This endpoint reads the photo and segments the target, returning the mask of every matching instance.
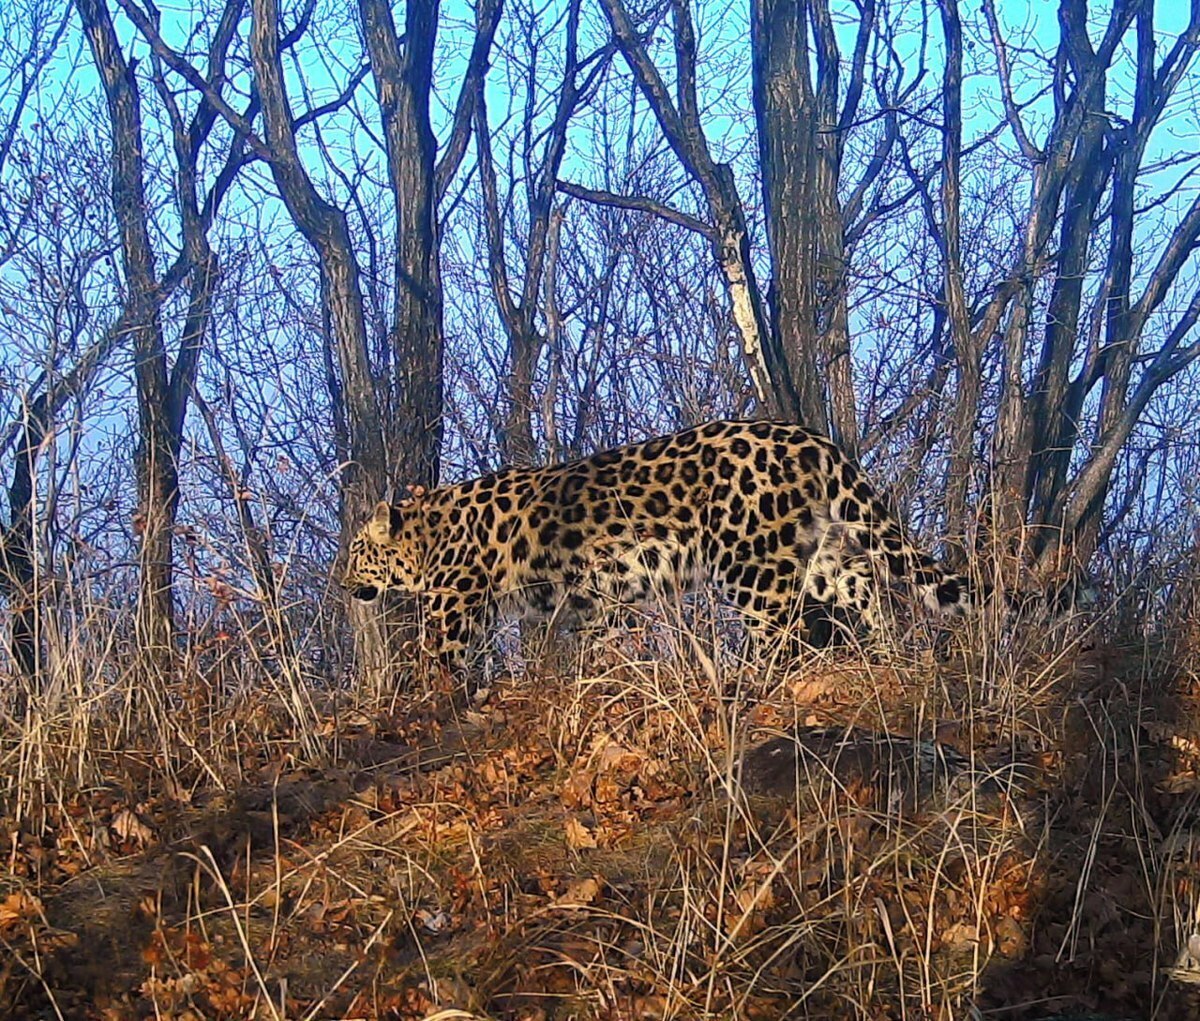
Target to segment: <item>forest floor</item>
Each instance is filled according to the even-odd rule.
[[[468,703],[445,678],[424,692],[376,700],[266,684],[229,690],[220,665],[184,667],[147,713],[111,689],[87,705],[4,724],[0,814],[5,856],[0,884],[0,1016],[19,1018],[487,1018],[535,1021],[697,1018],[1029,1019],[1092,1010],[1113,1018],[1200,1018],[1200,996],[1177,967],[1200,894],[1200,687],[1187,643],[1106,644],[1094,638],[1046,652],[871,659],[846,651],[815,654],[793,669],[720,668],[626,643],[617,656],[593,649],[588,666],[548,676],[501,677]]]

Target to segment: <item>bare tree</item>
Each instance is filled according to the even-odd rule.
[[[217,111],[203,98],[186,124],[157,66],[154,79],[171,125],[176,162],[175,175],[182,234],[179,256],[165,274],[159,276],[151,236],[140,91],[133,64],[126,58],[104,0],[77,0],[76,4],[106,96],[112,144],[112,200],[120,233],[125,292],[122,319],[132,342],[140,424],[138,456],[140,559],[139,640],[143,648],[159,658],[171,647],[173,625],[172,576],[172,533],[179,501],[178,461],[187,406],[211,309],[218,265],[207,240],[207,230],[229,179],[220,175],[202,211],[198,190],[197,160],[215,121]],[[183,279],[189,279],[188,309],[174,363],[169,365],[161,317],[162,304]],[[241,13],[241,0],[231,0],[223,12],[208,55],[208,76],[217,89],[224,76],[224,62]],[[241,143],[235,140],[227,158],[231,165],[238,161]]]
[[[0,531],[0,590],[6,595],[12,620],[11,644],[14,660],[22,673],[31,678],[38,672],[40,607],[35,546],[36,519],[35,482],[42,445],[66,403],[85,388],[120,336],[115,330],[89,346],[64,374],[60,365],[51,365],[35,391],[22,393],[18,417],[3,437],[3,448],[15,447],[12,475],[8,489],[9,524]],[[59,46],[69,22],[71,8],[51,3],[34,3],[22,8],[15,6],[5,11],[5,36],[15,48],[19,39],[26,42],[5,70],[5,115],[0,138],[0,181],[6,181],[10,159],[19,140],[21,123],[40,78]],[[0,203],[0,223],[5,235],[0,251],[0,267],[7,263],[28,240],[29,221],[37,216],[38,190],[28,174],[25,201],[11,202],[15,189],[5,188]]]
[[[647,52],[644,39],[621,0],[601,0],[618,45],[643,95],[650,105],[669,145],[689,174],[703,190],[712,223],[701,228],[710,239],[726,284],[746,366],[761,408],[769,414],[825,425],[823,405],[807,393],[801,395],[779,339],[772,328],[754,269],[746,219],[732,167],[713,158],[704,133],[696,87],[696,42],[688,0],[673,0],[671,7],[674,31],[676,99],[672,100],[668,86]],[[587,195],[594,200],[620,201],[616,196]],[[812,369],[810,352],[797,355]]]
[[[844,216],[838,192],[847,137],[857,117],[864,88],[867,57],[875,33],[876,5],[874,0],[859,5],[859,25],[844,98],[839,94],[841,58],[827,0],[755,0],[752,6],[754,98],[767,231],[773,274],[770,297],[772,326],[787,357],[801,394],[807,421],[820,430],[831,424],[833,433],[848,450],[858,451],[858,428],[850,349]],[[864,191],[885,166],[886,148],[869,164],[861,186]],[[813,83],[809,37],[810,22],[814,37],[817,75]],[[882,136],[890,149],[894,131]],[[830,415],[826,416],[827,388]]]
[[[945,0],[922,11],[889,1],[767,0],[719,11],[701,0],[508,7],[482,0],[465,26],[429,2],[396,9],[364,0],[331,14],[311,0],[218,0],[184,32],[139,0],[23,0],[0,15],[37,28],[0,52],[0,287],[5,297],[0,448],[9,491],[6,599],[22,666],[37,666],[39,575],[75,578],[74,530],[101,528],[120,579],[133,545],[126,504],[110,502],[125,462],[81,462],[71,445],[103,401],[104,430],[140,405],[139,529],[147,527],[143,633],[149,647],[166,647],[170,602],[153,600],[173,580],[179,594],[216,567],[260,593],[275,615],[318,612],[324,628],[341,615],[307,598],[339,545],[387,488],[492,469],[500,462],[574,455],[717,415],[772,412],[823,425],[897,487],[916,527],[947,534],[967,555],[983,520],[1004,557],[1048,560],[1104,546],[1126,565],[1162,561],[1139,531],[1163,515],[1179,537],[1189,526],[1171,500],[1195,456],[1180,424],[1195,410],[1200,219],[1192,190],[1200,158],[1191,142],[1200,15],[1129,0],[1101,9],[1070,0],[1026,38],[988,1],[981,10]],[[80,105],[43,127],[38,70],[79,51],[106,74],[63,75]],[[171,548],[157,541],[176,512],[190,539],[170,578]],[[101,100],[105,153],[85,145],[86,103]],[[99,222],[56,208],[82,186]],[[511,86],[511,104],[482,84],[497,33],[495,77]],[[91,181],[111,176],[114,164],[121,199],[111,207]],[[362,620],[364,665],[386,643]],[[71,47],[76,9],[85,12],[90,47]],[[281,546],[305,566],[279,583]],[[56,503],[69,471],[78,474],[80,496]],[[89,154],[86,167],[63,160],[72,144]],[[128,16],[138,33],[126,40],[114,12]],[[136,350],[127,378],[115,353]]]
[[[943,260],[942,299],[958,372],[955,404],[951,417],[950,453],[946,479],[946,516],[953,536],[965,523],[982,384],[982,341],[971,329],[964,287],[961,241],[962,79],[963,43],[957,0],[938,0],[946,49],[942,91],[941,204],[942,222],[931,221],[931,228]]]
[[[1169,232],[1138,298],[1133,298],[1136,222],[1135,200],[1148,139],[1200,47],[1200,3],[1192,0],[1190,23],[1161,62],[1157,62],[1153,4],[1130,5],[1136,9],[1136,79],[1132,119],[1106,134],[1102,161],[1110,167],[1112,214],[1103,286],[1104,341],[1087,349],[1084,365],[1065,394],[1050,383],[1040,418],[1053,423],[1034,453],[1049,461],[1043,473],[1049,477],[1034,511],[1036,523],[1052,526],[1061,522],[1064,534],[1087,557],[1096,544],[1114,463],[1154,393],[1200,354],[1200,343],[1184,344],[1200,316],[1200,288],[1196,288],[1155,352],[1143,352],[1143,339],[1151,316],[1160,308],[1194,254],[1200,235],[1200,198],[1196,199]],[[1113,58],[1103,50],[1092,53],[1082,4],[1064,6],[1064,47],[1077,79],[1086,85]],[[1064,484],[1062,444],[1077,437],[1078,406],[1099,383],[1102,391],[1092,455],[1075,478]],[[1129,13],[1116,4],[1108,32],[1114,36]],[[1052,348],[1044,357],[1058,378],[1062,355]],[[1144,366],[1135,386],[1132,369],[1139,360]],[[1097,98],[1084,95],[1076,100],[1090,107]],[[1087,173],[1086,163],[1075,174]]]
[[[1157,58],[1153,3],[1117,2],[1109,13],[1097,46],[1092,45],[1083,0],[1064,3],[1059,11],[1060,38],[1049,81],[1054,114],[1042,143],[1035,142],[1015,97],[1009,47],[994,3],[983,8],[1008,125],[1017,148],[1030,167],[1032,184],[1017,255],[986,301],[968,312],[958,309],[951,286],[961,273],[953,239],[964,212],[958,201],[957,149],[961,135],[961,30],[955,2],[940,2],[949,60],[945,80],[942,209],[948,302],[959,372],[948,507],[952,520],[961,521],[966,509],[962,475],[977,428],[979,361],[985,346],[999,332],[1003,362],[994,448],[993,482],[999,530],[1009,535],[1026,520],[1035,527],[1035,551],[1044,565],[1066,544],[1085,560],[1095,548],[1114,466],[1152,396],[1200,353],[1200,345],[1185,343],[1200,313],[1200,291],[1194,291],[1172,323],[1158,326],[1162,338],[1155,351],[1143,350],[1147,328],[1191,262],[1200,233],[1200,200],[1192,203],[1176,221],[1160,223],[1163,238],[1135,299],[1136,251],[1144,252],[1159,201],[1143,208],[1140,232],[1136,196],[1143,180],[1146,146],[1200,47],[1200,3],[1192,2],[1190,22],[1161,60]],[[1116,121],[1109,112],[1108,79],[1115,71],[1124,38],[1133,27],[1135,82],[1129,119]],[[1022,370],[1035,339],[1038,280],[1051,280],[1035,376],[1027,385]],[[1082,435],[1088,402],[1099,387],[1093,436]],[[1071,460],[1083,441],[1086,453],[1072,477]],[[1104,263],[1098,281],[1088,273],[1098,256]],[[1090,315],[1084,309],[1089,285],[1096,282]]]
[[[308,29],[314,7],[310,1],[294,29],[282,34],[278,0],[253,0],[250,49],[257,100],[262,104],[263,138],[255,136],[250,116],[239,114],[213,94],[212,85],[164,41],[149,19],[130,13],[158,57],[208,98],[268,169],[293,222],[315,253],[321,281],[321,305],[329,339],[327,380],[336,417],[337,445],[346,460],[339,486],[343,535],[349,535],[391,483],[436,482],[442,423],[441,285],[437,264],[436,204],[449,186],[468,143],[476,81],[485,73],[499,3],[480,5],[476,37],[446,151],[437,165],[429,115],[437,3],[409,5],[403,54],[388,8],[365,0],[360,6],[369,62],[334,103],[296,115],[287,91],[281,54]],[[361,274],[347,210],[320,194],[301,149],[297,130],[342,107],[368,69],[373,73],[383,126],[396,223],[395,300],[386,365],[372,364]],[[362,655],[370,673],[380,675],[385,659],[381,634],[364,619],[358,621]]]
[[[387,148],[388,175],[395,207],[395,248],[394,307],[389,345],[396,371],[387,427],[395,473],[405,482],[436,485],[443,433],[443,301],[438,258],[438,206],[462,158],[470,126],[470,100],[481,101],[486,62],[501,10],[501,0],[483,0],[478,7],[476,36],[449,148],[440,167],[435,164],[437,144],[431,124],[430,105],[438,4],[426,2],[407,3],[403,44],[398,37],[389,4],[381,0],[358,0]]]
[[[2,70],[5,87],[2,95],[4,115],[0,130],[0,178],[2,180],[19,135],[19,130],[36,87],[63,39],[70,20],[71,8],[52,0],[35,0],[27,4],[7,5],[0,27],[14,49],[11,61]],[[29,203],[20,208],[11,208],[5,195],[5,201],[0,201],[0,224],[6,235],[0,247],[0,266],[7,262],[16,248],[21,227],[30,211]],[[14,50],[19,39],[26,43],[18,52]]]
[[[523,186],[527,223],[520,250],[523,256],[519,293],[515,293],[508,256],[483,80],[478,83],[475,104],[475,134],[490,282],[508,341],[505,405],[500,441],[501,456],[507,463],[532,464],[536,453],[533,431],[534,379],[545,341],[539,321],[544,276],[550,272],[549,241],[557,178],[566,149],[568,126],[577,107],[586,101],[595,83],[606,67],[611,51],[606,45],[583,57],[579,53],[580,0],[570,0],[566,12],[562,78],[555,89],[551,123],[541,132],[534,125],[541,72],[536,58],[527,72],[519,160],[527,176]],[[534,10],[522,10],[519,37],[543,36]],[[541,44],[533,44],[527,49],[540,58]]]
[[[389,475],[385,440],[368,351],[359,268],[345,211],[320,196],[303,162],[297,141],[295,119],[286,90],[281,57],[279,11],[277,0],[254,0],[250,43],[257,89],[262,101],[265,142],[270,155],[268,163],[277,188],[295,224],[316,253],[320,269],[323,302],[339,366],[338,403],[343,415],[349,460],[342,478],[343,519],[348,526],[360,519],[379,496]]]

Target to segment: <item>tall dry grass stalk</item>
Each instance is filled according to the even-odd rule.
[[[1180,978],[1196,923],[1197,859],[1189,813],[1160,793],[1187,765],[1172,755],[1170,680],[1194,671],[1185,619],[1144,628],[1137,646],[1115,644],[1109,616],[1053,620],[1039,607],[945,624],[899,617],[879,634],[789,661],[777,645],[747,647],[731,614],[701,597],[629,614],[540,653],[536,642],[504,637],[474,693],[401,644],[391,690],[363,691],[335,655],[335,605],[239,600],[195,614],[168,677],[149,677],[132,646],[132,612],[112,593],[63,589],[43,621],[43,678],[7,702],[0,747],[0,794],[9,842],[3,897],[27,896],[39,906],[0,926],[15,961],[0,984],[3,1003],[61,1012],[122,1000],[167,1016],[430,1016],[495,1018],[960,1017],[989,1006],[1072,1001],[1112,940],[1110,911],[1147,920],[1124,952],[1151,956],[1152,1016],[1180,1017]],[[124,932],[133,946],[101,977],[87,952]],[[764,778],[753,753],[774,741],[795,763]],[[1019,968],[1034,976],[1023,993],[1011,979]]]

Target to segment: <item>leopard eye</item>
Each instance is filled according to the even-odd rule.
[[[375,586],[360,586],[353,589],[351,595],[357,600],[364,602],[372,602],[379,596],[379,589]]]

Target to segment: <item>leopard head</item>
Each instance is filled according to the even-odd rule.
[[[377,505],[371,517],[350,542],[346,569],[340,584],[357,600],[371,602],[388,590],[417,593],[423,590],[424,538],[423,490],[414,490],[413,496],[393,505],[383,500]]]

